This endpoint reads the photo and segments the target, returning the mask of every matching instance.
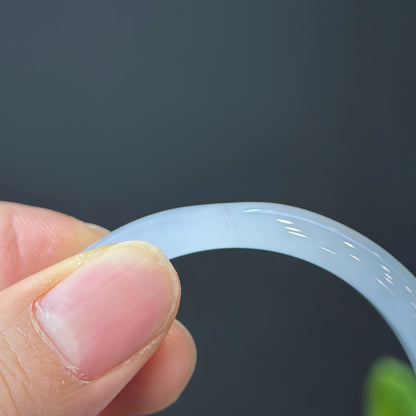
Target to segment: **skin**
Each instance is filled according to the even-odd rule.
[[[45,209],[0,201],[0,414],[15,415],[92,415],[111,416],[153,413],[166,407],[177,399],[190,379],[196,363],[196,349],[192,337],[183,325],[174,319],[178,305],[165,328],[142,350],[134,354],[129,360],[95,380],[86,382],[73,375],[60,355],[40,333],[31,314],[31,305],[48,290],[75,270],[86,257],[78,253],[108,232],[102,228],[84,223],[72,217]],[[100,255],[109,248],[97,249],[92,255]]]

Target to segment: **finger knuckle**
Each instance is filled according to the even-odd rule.
[[[29,377],[24,365],[21,364],[18,354],[14,351],[13,347],[9,341],[7,335],[4,331],[0,330],[0,414],[9,416],[20,416],[29,403],[32,415],[39,414],[36,412],[37,406],[30,388]]]

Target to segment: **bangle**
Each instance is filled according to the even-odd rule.
[[[242,202],[203,205],[178,208],[161,212],[144,217],[115,230],[87,249],[92,249],[103,245],[132,240],[145,240],[158,246],[170,259],[189,254],[207,250],[226,248],[247,248],[271,251],[297,257],[319,266],[327,270],[348,283],[364,296],[380,313],[397,336],[407,354],[412,366],[416,370],[416,279],[400,262],[379,246],[361,234],[329,218],[301,209],[280,204],[257,202]]]

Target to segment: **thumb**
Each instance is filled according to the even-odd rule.
[[[128,242],[100,248],[86,253],[82,253],[42,271],[0,292],[0,414],[25,416],[42,415],[98,415],[139,370],[156,350],[172,323],[177,311],[180,294],[180,285],[173,267],[161,251],[150,243],[140,242]]]

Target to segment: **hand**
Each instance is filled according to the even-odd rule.
[[[103,247],[86,253],[76,254],[106,233],[104,229],[49,210],[8,203],[0,203],[0,415],[34,416],[97,415],[106,416],[145,414],[160,410],[176,400],[189,380],[195,366],[196,350],[191,335],[175,318],[179,302],[180,292],[179,280],[171,264],[160,250],[151,244],[142,242],[130,242]]]

